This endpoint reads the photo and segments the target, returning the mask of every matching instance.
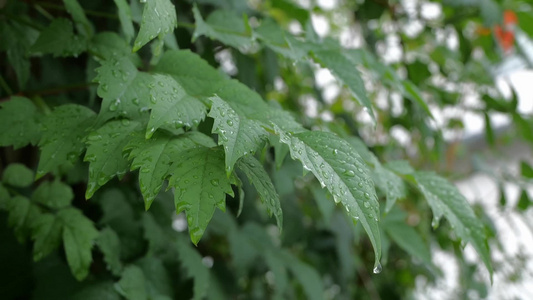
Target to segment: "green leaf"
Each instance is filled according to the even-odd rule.
[[[0,104],[0,126],[3,130],[0,133],[0,146],[5,147],[12,146],[16,149],[31,144],[35,145],[40,137],[39,122],[40,115],[32,101],[26,98],[20,97],[11,97],[11,100],[4,102]]]
[[[385,231],[395,243],[409,254],[419,259],[429,267],[434,267],[431,258],[431,253],[428,245],[414,228],[406,224],[406,219],[407,215],[399,209],[394,209],[383,219],[383,227]]]
[[[306,299],[315,299],[317,300],[324,299],[324,287],[320,276],[317,270],[306,264],[302,262],[296,257],[289,252],[285,250],[286,251],[280,251],[280,254],[284,263],[287,267],[293,274],[298,280],[301,284],[306,295]]]
[[[397,200],[407,198],[407,187],[402,179],[394,173],[388,169],[380,165],[375,168],[373,176],[376,185],[386,196],[386,201],[385,212],[389,212]]]
[[[210,98],[212,102],[212,106],[208,115],[214,119],[214,123],[212,132],[219,134],[219,145],[224,145],[226,171],[228,175],[232,172],[234,165],[240,157],[244,156],[250,153],[254,153],[266,137],[267,133],[258,122],[247,118],[246,112],[240,109],[237,112],[233,107],[241,108],[234,103],[231,105],[219,97],[215,96]]]
[[[529,198],[528,194],[526,190],[522,190],[517,206],[518,210],[522,211],[526,211],[532,203],[532,202]]]
[[[137,37],[134,43],[133,51],[135,52],[157,36],[163,38],[167,33],[172,32],[175,27],[177,27],[177,19],[175,7],[170,0],[153,0],[149,1],[145,1],[140,29]]]
[[[163,126],[170,126],[177,129],[184,126],[191,127],[196,126],[205,118],[206,108],[204,104],[196,98],[189,96],[181,85],[169,75],[161,75],[157,74],[153,76],[155,82],[151,84],[150,95],[150,100],[149,107],[151,111],[150,119],[147,127],[146,138],[150,138],[155,130]]]
[[[215,211],[215,206],[225,211],[225,193],[234,196],[230,181],[224,171],[224,155],[220,148],[208,148],[202,147],[191,151],[186,151],[181,153],[180,158],[173,163],[170,170],[172,174],[169,180],[169,187],[175,187],[175,198],[176,212],[178,213],[182,211],[186,212],[190,236],[194,244],[197,244],[204,232]]]
[[[533,179],[533,168],[525,161],[521,161],[520,165],[521,175],[521,176],[526,178]]]
[[[89,48],[91,52],[95,54],[96,57],[101,58],[105,60],[122,57],[128,58],[137,66],[141,66],[142,63],[137,53],[132,53],[129,43],[117,34],[113,32],[106,31],[97,34],[91,41]]]
[[[492,124],[490,117],[488,113],[484,113],[485,127],[485,133],[486,139],[489,145],[494,146],[495,144],[495,137],[493,129]]]
[[[18,163],[10,163],[4,171],[3,175],[3,179],[4,183],[16,187],[26,187],[30,186],[33,182],[34,175],[33,171],[28,168],[22,164]]]
[[[342,54],[341,50],[337,49],[332,50],[314,50],[312,51],[314,59],[324,67],[328,68],[337,78],[347,86],[359,104],[363,105],[367,109],[369,114],[374,122],[376,121],[373,111],[371,102],[367,96],[363,81],[359,74],[359,72],[354,64]]]
[[[130,265],[124,269],[120,280],[115,286],[116,290],[124,297],[129,300],[148,300],[148,297],[146,287],[146,280],[142,270],[138,267],[134,265]]]
[[[433,117],[433,116],[427,104],[422,97],[421,93],[417,86],[410,81],[406,80],[405,79],[402,83],[405,90],[405,93],[407,97],[408,98],[412,101],[417,104],[423,109],[425,113],[431,117]]]
[[[35,241],[33,249],[33,257],[34,261],[38,261],[45,257],[60,246],[62,233],[62,225],[61,220],[52,214],[42,214],[32,223],[32,239]]]
[[[88,146],[84,161],[89,162],[89,180],[87,190],[85,195],[87,199],[91,198],[98,188],[102,186],[114,177],[117,176],[121,177],[129,170],[129,165],[122,155],[122,151],[131,138],[130,134],[138,129],[139,123],[126,120],[120,121],[112,121],[107,123],[96,131],[90,134],[87,139]]]
[[[252,39],[251,29],[249,25],[246,16],[244,19],[231,11],[223,10],[217,10],[210,14],[208,18],[204,21],[196,5],[193,5],[193,12],[195,20],[196,28],[193,35],[193,41],[195,41],[199,36],[204,35],[214,40],[218,40],[225,44],[238,49],[251,46],[253,40]]]
[[[189,132],[179,136],[175,136],[162,133],[158,133],[148,140],[145,139],[143,134],[138,135],[125,146],[124,152],[129,152],[128,158],[132,161],[131,166],[131,170],[140,169],[139,174],[139,183],[141,192],[145,200],[145,208],[148,209],[158,194],[165,179],[170,175],[169,170],[172,162],[180,160],[180,152],[192,149],[200,145],[213,148],[215,144],[211,138],[199,132]]]
[[[99,233],[95,228],[93,222],[84,216],[80,210],[73,208],[69,208],[58,211],[57,217],[60,218],[63,224],[63,232],[62,234],[64,247],[68,264],[74,276],[79,282],[87,277],[92,260],[91,251],[94,241],[98,237]]]
[[[120,241],[115,231],[108,227],[106,227],[100,232],[96,242],[101,251],[108,270],[115,276],[119,276],[122,270],[122,264],[120,258]]]
[[[117,5],[118,11],[118,15],[122,30],[128,42],[133,38],[135,33],[133,25],[131,9],[127,1],[125,0],[114,0],[116,7]]]
[[[57,209],[65,207],[70,205],[74,197],[72,189],[69,185],[65,184],[57,180],[52,182],[48,181],[41,183],[37,189],[34,192],[32,196],[32,200],[53,209]]]
[[[483,224],[477,217],[465,198],[454,186],[445,179],[432,172],[416,172],[411,175],[420,191],[426,198],[433,212],[433,220],[432,224],[435,228],[443,215],[447,218],[458,237],[466,241],[470,241],[479,254],[490,273],[491,279],[493,273],[487,241],[487,236]]]
[[[300,60],[306,53],[299,52],[295,49],[291,48],[291,46],[288,42],[285,36],[285,33],[273,19],[266,19],[262,20],[261,24],[254,31],[254,33],[258,39],[262,41],[264,44],[275,52],[289,59],[296,60]]]
[[[17,195],[6,200],[5,207],[9,213],[8,222],[9,226],[14,229],[14,233],[18,240],[21,242],[25,241],[28,236],[29,238],[31,231],[33,222],[39,218],[41,213],[37,207],[31,203],[29,199],[25,197]]]
[[[102,65],[95,70],[98,74],[94,81],[99,83],[97,91],[98,96],[103,99],[98,117],[98,123],[100,124],[107,120],[117,117],[125,117],[133,119],[139,119],[143,114],[147,114],[149,99],[149,85],[153,80],[150,74],[139,72],[129,57],[125,56],[115,56],[102,62]]]
[[[7,209],[6,204],[7,206],[7,202],[10,198],[10,195],[6,187],[0,182],[0,210],[5,210]]]
[[[259,161],[251,155],[246,155],[239,160],[237,166],[247,177],[251,184],[255,186],[258,193],[263,204],[265,204],[268,212],[271,217],[274,213],[280,232],[283,225],[283,217],[279,197],[270,178]]]
[[[211,66],[199,56],[189,50],[175,50],[165,52],[154,70],[155,72],[168,74],[173,76],[180,85],[186,90],[188,94],[195,97],[204,96],[208,97],[218,90],[221,83],[226,83],[226,77],[220,72]]]
[[[379,269],[379,262],[381,255],[381,246],[380,233],[378,225],[379,211],[379,205],[373,182],[370,177],[369,171],[362,159],[352,146],[334,134],[326,132],[312,131],[289,135],[276,127],[276,134],[280,134],[280,140],[289,146],[292,158],[301,161],[305,169],[311,171],[319,181],[322,186],[327,188],[332,195],[336,203],[341,202],[345,208],[349,216],[359,221],[363,226],[369,237],[375,251],[375,268]]]
[[[41,151],[37,173],[37,180],[47,173],[51,172],[58,174],[62,166],[70,166],[74,165],[85,148],[84,140],[88,128],[94,123],[95,117],[95,113],[87,107],[74,104],[66,104],[58,107],[49,115],[44,118],[42,128],[42,137],[39,143]]]
[[[51,24],[45,29],[41,33],[35,44],[31,47],[31,51],[35,53],[51,54],[55,57],[67,57],[72,56],[76,57],[87,49],[87,40],[74,34],[74,30],[71,21],[63,18],[58,18],[53,20]]]
[[[193,278],[194,282],[193,289],[193,299],[199,300],[204,298],[209,288],[209,282],[210,280],[209,271],[202,262],[202,258],[198,252],[192,247],[190,245],[189,241],[180,235],[176,244],[178,256],[183,267],[186,271],[189,276]]]
[[[72,17],[76,24],[78,32],[84,36],[89,38],[94,35],[94,30],[92,25],[86,16],[83,7],[79,4],[77,0],[63,0],[66,9]]]

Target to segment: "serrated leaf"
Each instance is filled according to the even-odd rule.
[[[261,23],[254,31],[255,36],[260,40],[268,47],[277,53],[287,58],[294,60],[299,60],[307,53],[299,52],[292,48],[285,37],[285,33],[274,20],[266,18]]]
[[[5,50],[7,55],[7,61],[13,68],[16,74],[19,87],[23,90],[30,76],[30,65],[29,52],[30,46],[34,43],[40,32],[29,26],[16,22],[11,23],[5,22],[3,24],[3,28],[0,28],[0,34],[3,38],[0,42],[3,51]]]
[[[35,241],[33,249],[33,258],[35,262],[40,260],[58,248],[61,242],[62,230],[62,225],[61,221],[55,215],[51,214],[42,214],[32,223],[32,239]]]
[[[103,258],[107,266],[107,268],[114,276],[119,276],[122,270],[122,264],[120,258],[120,241],[115,231],[108,227],[107,227],[100,231],[99,235],[96,241],[96,243],[100,249],[103,254]]]
[[[21,196],[15,196],[11,198],[8,198],[5,204],[5,209],[9,212],[8,221],[9,226],[14,229],[14,233],[18,240],[22,242],[26,240],[26,238],[30,236],[32,225],[40,216],[40,212],[38,208],[30,202],[28,198]]]
[[[93,38],[89,46],[90,51],[96,54],[94,55],[105,60],[120,57],[124,57],[128,58],[137,66],[141,66],[142,62],[139,57],[137,53],[132,53],[131,48],[127,41],[114,32],[105,31],[97,34]]]
[[[198,252],[193,248],[190,245],[189,241],[180,235],[176,244],[178,256],[183,267],[186,271],[189,277],[192,277],[194,281],[193,290],[193,299],[199,300],[204,298],[209,288],[209,271],[202,262],[202,258]]]
[[[89,38],[94,35],[94,30],[92,25],[86,16],[83,8],[77,0],[63,0],[66,9],[72,17],[76,24],[78,32],[79,32],[84,36]]]
[[[95,70],[98,74],[94,80],[99,83],[97,91],[98,96],[103,99],[98,117],[98,123],[100,124],[109,119],[117,117],[127,117],[133,119],[139,119],[143,114],[147,114],[148,110],[149,96],[149,85],[153,83],[152,76],[143,72],[139,72],[129,57],[125,56],[116,56],[103,61],[101,66]]]
[[[211,138],[199,132],[189,132],[179,136],[175,136],[162,133],[155,134],[150,140],[146,140],[142,134],[138,135],[129,142],[124,148],[124,152],[129,152],[128,158],[132,161],[131,166],[131,170],[139,169],[139,181],[140,189],[145,201],[145,208],[148,209],[160,190],[165,179],[170,175],[169,170],[172,163],[180,159],[180,152],[182,152],[200,146],[212,147],[216,145]]]
[[[252,185],[254,185],[258,193],[263,204],[265,204],[268,212],[271,217],[274,213],[280,232],[283,225],[283,216],[281,207],[279,197],[270,178],[259,161],[251,155],[246,155],[239,160],[237,167],[245,174]]]
[[[379,205],[373,182],[370,177],[370,172],[361,158],[350,144],[332,133],[315,131],[304,132],[290,135],[276,128],[276,134],[280,134],[280,140],[289,146],[292,158],[301,161],[305,169],[311,171],[323,186],[327,188],[334,198],[335,202],[341,202],[345,208],[349,216],[359,221],[367,233],[374,248],[375,256],[375,267],[378,267],[381,254],[381,246],[380,233],[378,225],[379,211]]]
[[[124,33],[128,42],[134,37],[134,29],[133,25],[131,9],[127,1],[125,0],[114,0],[116,7],[117,5],[118,11],[118,15],[122,30]]]
[[[238,49],[242,47],[248,47],[253,43],[251,29],[247,22],[247,18],[238,17],[233,11],[221,10],[217,10],[211,13],[205,21],[202,17],[196,5],[193,6],[193,11],[196,27],[193,36],[193,41],[197,39],[199,36],[204,35],[214,40],[218,40],[227,45]]]
[[[390,212],[383,221],[383,227],[385,231],[396,244],[414,257],[419,259],[429,267],[434,267],[431,258],[431,253],[428,245],[414,228],[406,224],[406,214],[399,209],[395,209]]]
[[[139,267],[134,265],[130,265],[124,269],[120,280],[115,286],[116,290],[124,297],[129,300],[148,300],[148,297],[146,287],[146,280],[143,271]]]
[[[163,75],[158,74],[153,75],[154,81],[151,85],[150,92],[150,101],[149,106],[151,113],[147,128],[146,137],[150,139],[155,130],[163,126],[169,126],[179,128],[184,126],[191,127],[198,125],[205,117],[206,111],[205,105],[198,99],[187,94],[183,87],[174,79],[168,75]]]
[[[347,86],[359,104],[363,105],[367,109],[369,114],[374,122],[376,121],[373,111],[372,105],[369,98],[368,99],[364,83],[355,65],[350,60],[345,57],[339,49],[335,49],[333,50],[314,50],[312,51],[314,59],[324,67],[328,68],[337,78]]]
[[[80,210],[73,208],[69,208],[58,211],[57,216],[63,223],[63,231],[62,235],[64,248],[68,264],[74,276],[79,282],[87,277],[92,260],[91,251],[94,241],[98,237],[99,233],[95,228],[93,222],[83,215],[83,214]]]
[[[169,187],[174,187],[176,211],[178,213],[182,211],[186,212],[190,236],[194,244],[197,244],[204,232],[215,211],[215,206],[225,211],[225,194],[233,195],[230,179],[225,175],[224,160],[224,153],[218,148],[209,148],[201,147],[191,151],[186,151],[181,153],[181,157],[173,163],[170,169],[172,175],[169,180]]]
[[[13,146],[15,149],[20,148],[29,144],[36,144],[40,137],[39,122],[40,114],[31,100],[21,97],[12,97],[11,100],[4,102],[0,104],[0,128],[5,129],[0,132],[0,146],[4,147]]]
[[[57,209],[65,207],[69,205],[73,199],[74,195],[72,189],[69,185],[65,184],[57,180],[52,182],[48,181],[41,183],[38,187],[34,192],[32,196],[32,200],[53,209]]]
[[[88,146],[84,161],[89,162],[89,178],[87,190],[85,195],[87,199],[91,198],[98,188],[102,186],[114,177],[117,176],[121,177],[129,170],[129,165],[127,161],[122,155],[122,151],[131,138],[130,134],[139,128],[139,123],[126,120],[121,121],[113,121],[109,122],[88,136],[87,140]]]
[[[39,143],[41,151],[38,169],[37,170],[37,180],[48,172],[59,173],[59,168],[66,165],[70,166],[74,165],[85,148],[84,140],[87,130],[94,122],[96,115],[93,111],[84,106],[73,104],[66,104],[58,107],[49,115],[46,116],[42,122],[42,137]]]
[[[140,29],[137,37],[134,43],[133,51],[135,52],[139,50],[139,49],[157,36],[164,37],[167,33],[172,32],[175,27],[177,27],[177,19],[175,7],[170,0],[152,0],[145,2]]]
[[[173,76],[178,82],[187,92],[190,96],[211,96],[219,87],[220,83],[225,83],[227,78],[220,72],[211,66],[199,56],[189,50],[176,50],[165,52],[157,65],[154,69],[155,72],[168,74]]]
[[[489,271],[491,278],[493,273],[488,245],[486,232],[482,223],[477,217],[467,201],[457,188],[450,183],[445,179],[432,172],[416,172],[411,175],[420,191],[426,198],[433,212],[433,220],[432,225],[437,226],[440,219],[443,215],[447,218],[458,237],[466,241],[470,241],[480,256]]]
[[[58,18],[53,20],[51,24],[41,32],[35,44],[31,47],[31,51],[35,53],[51,54],[56,57],[67,57],[72,56],[76,57],[87,49],[87,40],[74,34],[74,30],[71,21],[63,18]]]
[[[231,173],[235,164],[239,158],[250,153],[254,153],[266,137],[267,133],[258,122],[247,118],[245,114],[242,110],[238,112],[229,104],[218,96],[210,97],[212,105],[208,116],[212,117],[214,121],[212,132],[219,134],[219,145],[224,145],[226,171],[229,175]]]
[[[380,165],[375,168],[373,177],[376,185],[386,196],[386,201],[385,212],[389,212],[398,199],[404,199],[407,195],[407,187],[402,179],[394,173],[388,169]]]
[[[3,182],[9,185],[16,187],[28,187],[33,183],[33,179],[34,175],[33,171],[28,168],[24,165],[19,163],[10,163],[6,168],[3,173],[2,178],[3,178]]]

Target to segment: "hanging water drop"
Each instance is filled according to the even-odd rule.
[[[382,265],[378,262],[375,266],[373,270],[374,275],[375,274],[377,274],[381,273],[382,269]]]

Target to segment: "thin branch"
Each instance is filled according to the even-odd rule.
[[[53,88],[38,90],[30,91],[26,91],[18,93],[17,95],[24,96],[32,97],[35,96],[40,96],[60,94],[68,92],[73,91],[85,90],[92,86],[96,85],[96,83],[79,83],[77,84],[67,85]]]

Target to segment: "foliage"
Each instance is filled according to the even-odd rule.
[[[75,0],[49,1],[0,1],[0,139],[1,153],[0,214],[2,241],[1,263],[4,267],[1,292],[5,299],[58,299],[307,298],[312,299],[395,298],[411,296],[417,275],[433,281],[442,273],[432,259],[432,248],[461,255],[461,245],[472,244],[492,279],[493,269],[488,242],[494,237],[489,219],[473,208],[447,178],[457,176],[442,167],[451,154],[443,135],[458,124],[438,126],[430,108],[455,107],[461,95],[445,86],[459,80],[474,85],[485,105],[477,110],[485,115],[488,142],[497,144],[488,113],[494,110],[511,116],[525,139],[533,143],[531,119],[517,112],[517,100],[506,101],[498,95],[484,67],[499,60],[496,44],[486,36],[466,35],[467,26],[491,26],[500,22],[501,9],[521,7],[520,18],[531,22],[532,7],[524,3],[458,4],[444,7],[440,20],[424,20],[422,31],[413,37],[397,31],[403,57],[394,63],[380,59],[386,25],[398,26],[413,18],[397,1],[344,1],[332,12],[314,5],[307,10],[289,0],[251,1],[120,0],[83,2]],[[343,28],[358,23],[365,45],[349,49],[336,38]],[[332,99],[328,99],[314,72],[327,68],[343,89]],[[451,51],[431,33],[434,28],[450,28],[459,39],[459,51]],[[312,14],[331,15],[332,36],[320,37],[312,27]],[[399,126],[410,133],[410,145],[402,146],[390,133]],[[532,178],[532,167],[523,161],[521,171],[523,178]],[[401,113],[395,112],[392,98],[400,100]],[[384,106],[377,100],[383,92],[389,95]],[[338,20],[334,16],[341,11],[351,12]],[[315,105],[321,114],[307,112]],[[528,201],[521,201],[520,209],[527,209]],[[486,54],[477,59],[475,51]]]

